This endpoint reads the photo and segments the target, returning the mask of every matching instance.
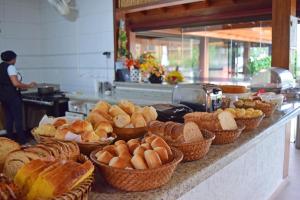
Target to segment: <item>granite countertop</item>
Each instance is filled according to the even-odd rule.
[[[137,192],[127,193],[114,189],[107,184],[100,175],[98,171],[96,171],[96,183],[90,195],[90,200],[104,200],[111,199],[116,200],[127,199],[160,200],[165,199],[172,200],[178,198],[189,191],[226,166],[234,160],[238,158],[247,152],[255,145],[272,133],[270,130],[280,126],[287,122],[298,115],[300,111],[300,102],[288,102],[283,105],[281,111],[277,111],[269,118],[265,118],[262,122],[259,128],[253,131],[243,133],[239,139],[234,143],[225,145],[212,145],[208,154],[201,160],[179,164],[172,178],[169,183],[161,188],[144,192]]]

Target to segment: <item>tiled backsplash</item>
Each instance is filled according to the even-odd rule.
[[[73,22],[67,20],[56,12],[54,8],[45,0],[0,0],[0,51],[11,49],[17,52],[18,56],[17,68],[22,74],[25,81],[49,82],[61,84],[63,90],[73,91],[90,92],[94,90],[94,86],[95,80],[107,80],[112,81],[114,78],[114,67],[113,54],[114,50],[113,31],[113,5],[111,0],[75,0],[79,15],[77,19]],[[106,51],[111,51],[112,55],[110,59],[106,59],[106,57],[101,54]]]

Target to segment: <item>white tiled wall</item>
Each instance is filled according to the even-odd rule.
[[[26,80],[34,80],[61,84],[62,90],[75,91],[79,91],[89,93],[94,91],[94,85],[97,80],[107,80],[112,81],[114,77],[114,66],[113,18],[113,7],[112,0],[73,0],[78,10],[78,18],[74,21],[70,21],[59,15],[49,3],[45,0],[0,0],[0,27],[3,31],[0,35],[0,50],[9,49],[15,50],[19,55],[19,68]],[[106,51],[112,52],[110,60],[101,54]]]

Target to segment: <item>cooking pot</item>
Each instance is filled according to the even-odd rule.
[[[39,85],[38,87],[37,85],[38,94],[41,95],[46,95],[53,94],[55,90],[56,89],[52,86],[46,85]]]

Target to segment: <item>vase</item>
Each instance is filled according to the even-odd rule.
[[[138,69],[134,69],[134,68],[130,70],[130,81],[133,82],[140,82],[141,76],[140,75],[140,71]]]
[[[161,84],[163,81],[163,77],[162,76],[158,77],[154,74],[151,74],[149,77],[149,79],[150,83],[157,84]]]

